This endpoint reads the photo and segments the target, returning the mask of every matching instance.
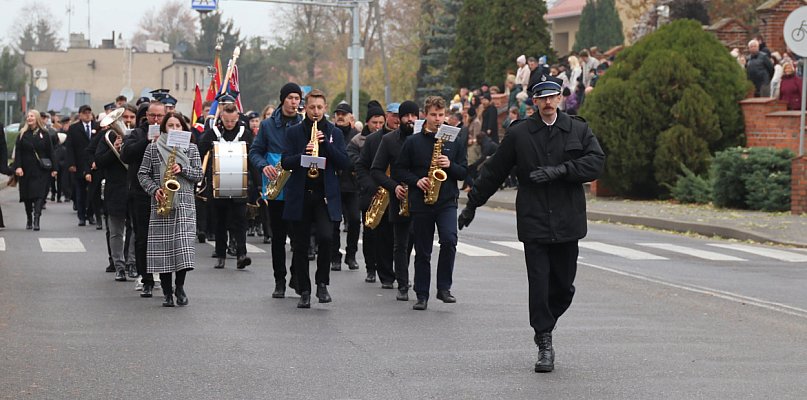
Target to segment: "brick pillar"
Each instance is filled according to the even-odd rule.
[[[590,183],[590,194],[594,197],[614,197],[615,195],[613,192],[603,185],[601,181],[595,180]]]
[[[791,212],[794,214],[802,214],[807,213],[807,156],[796,157],[792,162],[791,179]]]

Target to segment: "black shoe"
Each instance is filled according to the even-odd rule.
[[[345,262],[350,270],[355,270],[359,269],[359,265],[356,261],[354,257],[349,257],[351,258],[346,257]]]
[[[255,231],[254,227],[251,227],[247,229],[246,237],[254,237],[255,235]]]
[[[177,285],[175,289],[176,300],[176,304],[180,306],[184,306],[188,305],[189,301],[187,296],[182,285]]]
[[[142,293],[141,291],[140,297],[147,298],[151,298],[152,296],[152,292],[154,285],[154,283],[144,283],[143,286]]]
[[[251,264],[251,258],[247,256],[243,255],[242,256],[238,256],[237,261],[237,269],[243,269]]]
[[[53,193],[50,198],[50,201],[55,201],[55,196]]]
[[[95,225],[96,223],[96,221],[94,217],[92,217],[87,219],[87,223],[89,223],[91,225]]]
[[[272,298],[284,298],[285,296],[285,287],[283,284],[277,283],[279,284],[276,284],[275,288],[272,294]]]
[[[162,304],[163,307],[174,307],[174,303],[173,292],[172,288],[169,286],[168,288],[164,287],[162,288],[164,296],[164,300]]]
[[[534,372],[543,373],[552,372],[554,369],[554,358],[555,354],[552,345],[552,336],[551,332],[536,334],[535,337],[535,341],[539,348],[539,358],[535,365]]]
[[[120,271],[116,271],[115,280],[115,281],[122,282],[126,282],[127,280],[126,274],[124,270],[118,270]]]
[[[408,293],[408,289],[399,289],[398,293],[396,297],[396,300],[401,301],[408,301],[409,299]]]
[[[263,242],[265,244],[271,244],[271,237],[264,237]]]
[[[127,264],[128,276],[129,278],[136,279],[139,275],[137,271],[136,266],[135,264],[129,264],[128,266]]]
[[[367,272],[367,275],[365,279],[365,282],[370,283],[375,283],[376,281],[375,272]]]
[[[305,291],[300,294],[300,299],[297,305],[297,308],[309,308],[311,307],[310,300],[310,293],[309,291]]]
[[[103,223],[101,219],[98,219],[96,226],[96,230],[102,230],[103,228]]]
[[[228,243],[227,254],[228,254],[232,256],[237,256],[237,251],[235,239],[231,238]]]
[[[341,261],[337,261],[339,260],[335,261],[332,261],[331,264],[331,268],[330,266],[331,271],[341,271]]]
[[[423,299],[419,298],[415,304],[413,306],[413,310],[426,310],[428,301],[427,299]]]
[[[456,298],[451,294],[449,290],[438,290],[436,298],[446,303],[456,303]]]
[[[198,243],[206,243],[206,235],[202,232],[198,233],[197,234]]]
[[[29,216],[27,219],[26,225],[26,229],[29,230],[31,230],[33,227],[32,217]]]
[[[35,231],[39,231],[40,229],[40,217],[37,215],[36,214],[33,218],[33,230]]]
[[[116,269],[113,264],[112,266],[111,264],[106,267],[105,272],[110,273],[116,272]]]
[[[308,260],[311,261],[315,260],[316,256],[316,254],[313,250],[309,249],[308,254]]]
[[[219,269],[223,269],[225,265],[225,258],[223,257],[219,257],[217,260],[217,262],[214,268]]]
[[[86,226],[86,221],[82,220],[80,220],[78,224],[78,226]]]
[[[317,288],[316,295],[319,301],[319,303],[328,303],[332,301],[332,299],[327,289],[327,285],[323,284],[317,284]]]
[[[61,198],[59,198],[55,201],[58,203],[62,203],[62,202]]]
[[[382,281],[381,288],[384,289],[393,289],[394,287],[394,286],[392,282],[388,283],[383,283]]]

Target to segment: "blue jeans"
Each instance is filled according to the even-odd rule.
[[[457,208],[452,206],[436,210],[432,210],[412,214],[415,247],[414,276],[414,290],[419,299],[429,299],[431,271],[430,265],[434,234],[436,225],[440,247],[437,265],[437,290],[451,290],[454,263],[456,254],[457,234]]]

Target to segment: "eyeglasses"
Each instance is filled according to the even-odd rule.
[[[160,114],[148,113],[147,115],[148,117],[157,118],[161,118],[165,117],[165,114]]]

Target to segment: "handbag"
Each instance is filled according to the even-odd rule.
[[[12,175],[9,179],[7,185],[9,187],[16,187],[18,182],[18,178],[16,175]]]
[[[37,152],[35,150],[34,152],[36,157],[41,168],[49,171],[53,169],[52,159],[48,158],[40,158]]]

